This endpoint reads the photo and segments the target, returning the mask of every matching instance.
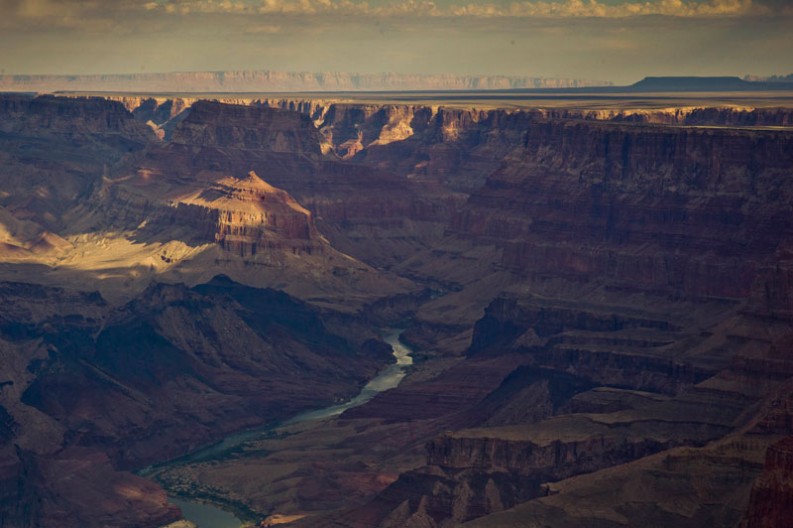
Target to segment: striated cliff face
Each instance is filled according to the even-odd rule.
[[[107,182],[99,194],[97,207],[105,218],[112,218],[111,225],[136,226],[145,219],[146,225],[138,231],[141,236],[166,236],[173,225],[183,226],[181,238],[195,244],[217,244],[223,249],[244,258],[255,257],[257,253],[276,252],[280,251],[298,254],[319,254],[330,249],[315,227],[311,213],[294,200],[289,194],[268,184],[251,171],[246,178],[236,178],[219,174],[204,174],[205,180],[198,188],[181,187],[156,201],[150,192],[140,193],[141,188],[146,189],[146,181],[136,181],[132,187]]]
[[[18,222],[30,222],[28,231],[38,231],[38,237],[64,229],[62,215],[88,193],[107,167],[116,164],[132,153],[140,151],[157,138],[149,128],[135,119],[120,103],[98,98],[77,98],[67,103],[62,99],[48,96],[35,98],[27,96],[3,95],[0,99],[0,162],[3,166],[3,177],[0,181],[0,214],[12,217],[3,222],[7,228]],[[10,242],[19,248],[30,249],[24,242],[27,237],[22,236],[18,243]]]
[[[454,230],[466,235],[504,241],[503,265],[525,275],[561,273],[584,280],[596,277],[620,288],[680,292],[689,296],[748,298],[760,268],[775,255],[778,245],[790,237],[792,227],[784,211],[789,198],[782,182],[793,166],[788,146],[792,137],[787,133],[668,129],[553,122],[531,126],[524,151],[505,163],[471,199],[452,224]],[[582,242],[568,245],[572,232]]]
[[[201,101],[191,105],[188,115],[174,131],[172,139],[174,143],[199,147],[232,148],[252,150],[265,150],[277,153],[285,153],[320,156],[319,139],[310,120],[302,114],[263,109],[239,105],[230,105],[207,101]]]
[[[225,250],[238,252],[243,256],[268,248],[268,239],[275,239],[281,237],[291,242],[301,242],[305,245],[294,247],[294,251],[310,252],[315,249],[320,250],[319,235],[311,220],[311,213],[300,205],[284,191],[275,188],[266,183],[252,171],[247,178],[240,180],[229,178],[221,180],[199,194],[182,199],[177,206],[177,212],[181,205],[205,207],[215,212],[215,229],[214,238]]]
[[[750,528],[783,527],[790,526],[793,521],[793,437],[786,437],[768,448],[763,472],[754,483],[746,516],[740,524],[740,528]]]
[[[547,134],[540,125],[552,121],[562,122],[595,121],[618,123],[720,127],[768,127],[791,126],[793,114],[789,108],[698,107],[599,109],[555,108],[496,109],[482,110],[464,106],[452,107],[411,104],[380,104],[347,102],[330,98],[283,99],[236,96],[222,96],[215,100],[228,104],[275,108],[298,112],[309,116],[322,135],[322,151],[335,153],[338,157],[412,178],[440,181],[448,188],[469,193],[478,189],[512,149],[523,144],[530,129],[534,140],[547,145],[550,138],[539,138],[537,134]],[[194,98],[154,98],[123,96],[109,96],[119,101],[140,119],[150,122],[162,137],[170,138],[174,127],[190,113],[184,111],[198,100]],[[599,152],[577,151],[582,156],[599,156]],[[699,144],[697,130],[688,130],[695,135],[689,141]],[[669,134],[673,130],[658,128],[659,132]]]
[[[144,143],[152,138],[149,132],[118,102],[99,97],[75,97],[70,104],[64,104],[64,99],[51,96],[36,97],[21,95],[6,94],[0,97],[0,130],[8,134],[26,134],[30,137],[93,137],[95,141],[110,143],[121,138],[134,142]]]

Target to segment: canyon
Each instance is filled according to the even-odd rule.
[[[787,99],[703,104],[599,100],[443,101],[260,95],[179,96],[120,93],[98,97],[0,94],[0,470],[0,526],[166,526],[182,518],[167,493],[221,505],[253,524],[326,527],[581,526],[783,527],[790,517],[793,422],[793,194],[793,107]],[[289,417],[348,400],[393,359],[383,328],[402,328],[401,341],[412,346],[414,363],[398,386],[340,414],[317,421],[289,423]],[[187,455],[243,430],[265,431],[216,456],[191,460]],[[139,473],[150,465],[161,468],[148,480]]]

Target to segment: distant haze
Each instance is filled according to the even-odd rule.
[[[68,91],[85,91],[185,93],[194,92],[202,93],[245,92],[340,91],[480,90],[556,88],[576,88],[592,86],[604,86],[603,82],[578,79],[555,79],[528,77],[490,76],[465,76],[449,74],[355,74],[340,72],[324,73],[261,71],[227,71],[223,72],[198,72],[78,75],[0,75],[0,91],[41,92]]]
[[[793,71],[793,11],[786,1],[774,0],[533,0],[519,1],[325,0],[0,0],[0,70],[6,74],[74,74],[252,70],[382,73],[386,72],[607,80],[626,85],[649,75],[784,75]]]

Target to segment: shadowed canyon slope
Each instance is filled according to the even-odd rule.
[[[158,485],[127,472],[171,460],[229,434],[350,397],[390,356],[376,329],[389,325],[406,326],[402,339],[414,348],[416,364],[401,385],[329,421],[282,427],[215,460],[179,461],[160,470],[155,480],[167,489],[230,507],[258,521],[275,514],[295,516],[294,526],[381,527],[522,526],[773,526],[789,512],[792,362],[793,135],[790,108],[494,109],[317,100],[239,99],[229,102],[123,96],[114,99],[5,96],[0,99],[0,260],[3,373],[0,379],[0,466],[2,518],[11,526],[160,526],[180,517]],[[73,473],[77,486],[62,484]]]

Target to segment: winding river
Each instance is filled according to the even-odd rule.
[[[407,373],[407,367],[413,364],[412,350],[399,341],[402,330],[397,330],[389,333],[383,340],[392,347],[396,362],[386,367],[374,378],[367,383],[356,397],[344,403],[320,409],[303,412],[278,425],[287,425],[321,420],[340,415],[347,410],[361,405],[369,401],[378,393],[397,387]],[[147,469],[140,473],[144,476],[150,476],[165,468],[177,465],[207,461],[220,457],[252,441],[262,438],[277,426],[270,426],[242,432],[231,435],[219,442],[167,464]],[[184,497],[171,497],[171,501],[182,509],[184,518],[196,524],[201,528],[239,528],[243,523],[229,512],[213,505],[190,500]]]

